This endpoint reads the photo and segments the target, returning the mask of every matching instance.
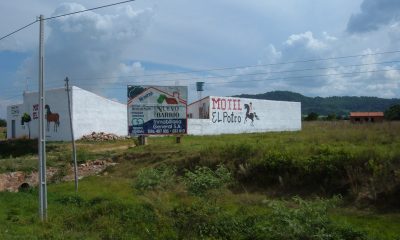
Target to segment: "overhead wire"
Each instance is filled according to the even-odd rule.
[[[323,70],[343,68],[356,67],[385,64],[392,63],[400,63],[400,60],[396,60],[394,61],[389,61],[372,63],[360,64],[333,66],[335,67],[327,67],[309,68],[289,70],[278,71],[262,72],[257,72],[244,74],[226,75],[204,76],[186,78],[162,80],[159,80],[159,82],[182,81],[198,79],[200,80],[203,79],[221,78],[234,77],[242,76],[263,75],[274,74],[287,73],[300,72],[316,70]],[[76,80],[101,80],[121,78],[126,78],[130,77],[135,78],[142,77],[144,76],[131,75],[133,76],[108,77],[98,78],[70,78]],[[117,82],[102,82],[102,84],[114,84]],[[133,81],[117,81],[120,83],[129,83]],[[154,75],[145,75],[148,76],[164,76],[156,74]],[[51,83],[56,81],[47,81]]]
[[[37,22],[39,21],[37,20],[36,20],[32,22],[12,32],[0,38],[0,41],[20,31],[26,28],[27,28],[32,25],[36,23]]]
[[[394,51],[390,51],[373,53],[333,57],[309,59],[275,63],[228,67],[214,68],[199,70],[185,71],[169,73],[162,73],[141,75],[125,76],[104,77],[96,78],[74,78],[77,80],[95,80],[119,78],[139,77],[163,76],[204,72],[207,73],[217,71],[239,69],[255,68],[260,67],[302,63],[324,61],[339,59],[343,59],[379,55],[400,53],[399,49]],[[259,73],[238,74],[234,75],[213,76],[190,78],[177,79],[161,80],[156,82],[169,81],[167,82],[178,81],[186,81],[202,79],[227,78],[273,74],[317,70],[322,70],[345,67],[353,67],[371,65],[373,64],[356,64],[358,65],[353,65],[329,67],[318,68],[298,69],[282,71]],[[215,82],[206,84],[217,84],[252,81],[261,81],[282,79],[301,78],[328,76],[352,74],[357,74],[377,72],[390,71],[400,69],[390,69],[388,70],[376,70],[372,71],[329,74],[325,74],[304,76],[298,76],[263,79],[261,80],[250,79],[250,80],[233,81]],[[128,0],[96,7],[74,12],[54,16],[43,19],[45,20],[50,20],[99,9],[113,6],[135,1],[136,0]],[[38,22],[38,19],[0,38],[2,40]],[[400,61],[387,61],[389,62],[373,63],[376,64],[383,64],[399,62]],[[116,84],[111,82],[110,84]]]
[[[264,64],[254,65],[245,65],[232,67],[212,68],[200,70],[186,71],[167,73],[145,74],[139,75],[120,76],[102,77],[94,77],[90,78],[86,77],[77,77],[71,76],[76,80],[92,80],[99,79],[97,80],[106,79],[115,79],[119,78],[138,77],[166,76],[172,75],[185,74],[194,73],[209,72],[227,70],[239,69],[252,68],[269,66],[284,65],[298,63],[303,63],[321,61],[340,59],[371,56],[379,55],[390,54],[400,53],[400,50],[392,51],[365,54],[353,55],[334,57],[327,58],[313,59],[300,60],[284,62]],[[362,66],[360,65],[353,65],[356,66]],[[397,61],[391,61],[394,62],[399,62]],[[364,64],[367,65],[369,64]]]
[[[104,8],[118,5],[126,3],[136,1],[134,0],[126,0],[128,1],[123,1],[115,3],[104,5],[97,7],[92,8],[74,12],[63,14],[46,18],[42,19],[45,20],[50,20],[54,19],[71,15],[86,12]],[[10,33],[5,35],[0,38],[0,41],[27,28],[31,26],[39,21],[37,18],[36,20],[30,23],[25,25],[22,27],[15,30]],[[9,100],[7,99],[2,99],[5,100]],[[19,96],[21,95],[16,95]]]
[[[55,16],[44,18],[44,20],[51,20],[57,18],[63,17],[76,14],[85,12],[90,11],[97,10],[103,8],[109,7],[126,3],[136,1],[134,0],[126,0],[128,1],[123,1],[106,5],[101,6],[92,8],[79,11],[63,14],[62,14]]]
[[[372,73],[380,72],[399,71],[400,69],[382,69],[378,70],[363,71],[353,72],[336,73],[328,74],[307,75],[301,76],[293,76],[281,77],[271,78],[255,79],[237,80],[231,81],[211,82],[207,82],[207,85],[212,84],[221,84],[241,82],[259,82],[263,81],[282,80],[292,79],[309,78],[322,77],[337,76],[344,75],[348,75],[350,76],[341,76],[344,78],[352,77],[351,75],[357,74]],[[115,89],[126,88],[126,86],[122,87],[123,86],[119,87],[106,87],[102,88],[96,87],[98,89]],[[157,82],[166,82],[181,81],[178,79],[172,79],[170,80],[164,80],[154,81]],[[132,81],[131,84],[145,84],[145,82],[141,81]],[[77,86],[91,86],[94,84],[90,83],[85,84],[79,83],[81,84],[77,84]],[[224,76],[227,77],[233,77],[244,76],[242,75],[233,75],[229,76]],[[188,80],[196,80],[199,78],[193,78],[191,79],[185,79]],[[211,77],[207,77],[210,78],[219,78],[218,77]],[[191,83],[188,85],[192,85],[195,83]],[[247,76],[249,75],[251,74],[247,74]],[[114,83],[117,84],[119,83]]]

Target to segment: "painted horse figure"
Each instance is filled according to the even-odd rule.
[[[56,132],[57,132],[58,127],[60,124],[59,118],[59,114],[57,113],[52,113],[49,105],[45,105],[46,113],[47,127],[47,131],[49,131],[50,123],[53,122],[54,122],[54,126],[53,131]]]
[[[253,125],[254,121],[254,118],[258,120],[259,120],[259,119],[255,112],[251,112],[251,108],[249,104],[244,104],[244,108],[246,109],[246,115],[244,123],[246,123],[247,119],[249,119],[253,122],[251,122],[251,126],[255,126]]]

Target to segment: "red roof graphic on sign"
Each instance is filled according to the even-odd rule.
[[[143,92],[139,94],[133,98],[128,101],[128,105],[130,104],[136,99],[140,97],[145,95],[152,89],[161,93],[159,97],[164,96],[161,102],[159,102],[160,104],[165,100],[167,104],[176,104],[181,103],[186,105],[187,103],[185,100],[181,99],[178,92],[174,92],[173,95],[154,87],[149,87]]]

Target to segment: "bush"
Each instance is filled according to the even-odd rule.
[[[0,127],[6,127],[7,125],[7,123],[5,119],[0,119]]]
[[[38,147],[37,140],[23,139],[15,139],[17,140],[4,141],[0,141],[0,157],[3,158],[12,156],[13,157],[17,157],[30,154],[37,154],[38,150]]]
[[[179,239],[226,239],[279,240],[283,239],[292,240],[302,239],[317,240],[332,240],[336,239],[347,240],[357,240],[367,239],[366,234],[360,231],[354,230],[348,226],[337,224],[330,219],[328,214],[328,210],[334,207],[339,199],[335,198],[329,201],[325,200],[306,201],[299,198],[294,198],[290,201],[271,201],[266,210],[263,210],[254,212],[244,207],[232,212],[214,203],[204,200],[178,206],[171,211],[170,215],[174,221],[174,225],[178,233]]]
[[[184,178],[184,182],[187,187],[189,193],[195,195],[200,196],[204,196],[208,190],[215,189],[220,189],[231,181],[232,177],[230,171],[222,165],[219,165],[217,169],[214,171],[207,167],[197,167],[193,172],[189,171],[186,172]]]
[[[165,165],[162,165],[156,168],[145,168],[140,170],[134,184],[134,188],[140,191],[153,190],[158,190],[165,189],[172,185],[175,181],[175,174],[177,168]]]
[[[318,120],[319,115],[317,113],[313,112],[309,113],[307,117],[306,116],[304,120],[307,121],[313,121]]]
[[[385,118],[388,120],[400,120],[400,104],[397,104],[390,107],[390,108],[385,111]]]
[[[271,213],[265,216],[256,216],[251,222],[255,223],[251,225],[251,239],[313,239],[317,240],[340,239],[359,240],[368,238],[363,232],[356,231],[348,227],[335,224],[328,216],[328,209],[334,207],[336,200],[332,201],[323,200],[309,201],[305,201],[299,198],[293,198],[294,203],[288,203],[281,201],[273,201],[270,203]]]
[[[184,204],[173,209],[169,215],[171,216],[174,221],[174,225],[180,239],[244,239],[241,233],[244,229],[241,223],[241,217],[226,211],[222,208],[208,201],[200,200],[202,201],[194,202],[188,205]]]

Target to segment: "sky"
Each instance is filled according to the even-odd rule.
[[[278,90],[295,91],[307,96],[374,96],[388,98],[400,98],[400,0],[339,0],[331,1],[309,0],[281,0],[277,1],[253,0],[208,0],[198,1],[176,0],[139,0],[129,3],[45,21],[45,89],[64,87],[65,76],[69,78],[71,84],[121,102],[126,102],[126,85],[183,85],[189,88],[189,102],[196,100],[195,81],[205,81],[203,96],[211,95],[226,96],[245,93],[252,94]],[[36,24],[0,41],[0,118],[5,118],[7,105],[21,102],[23,91],[38,91],[38,54],[39,24]],[[55,0],[32,1],[28,0],[0,1],[0,37],[5,35],[33,21],[41,14],[47,17],[88,9],[116,2],[112,0],[91,1],[87,0],[70,2]]]

